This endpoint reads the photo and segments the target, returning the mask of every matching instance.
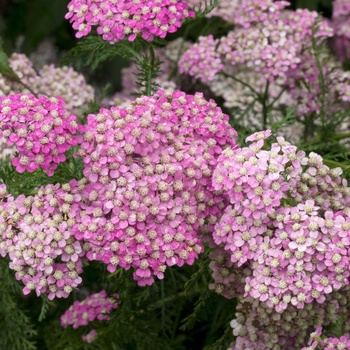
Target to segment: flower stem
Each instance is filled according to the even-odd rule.
[[[150,44],[149,46],[150,62],[149,62],[147,75],[146,88],[145,94],[149,97],[152,93],[152,83],[153,75],[155,60],[155,55],[154,50],[152,45]]]

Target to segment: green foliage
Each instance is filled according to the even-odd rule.
[[[38,319],[39,322],[42,322],[46,317],[47,313],[52,305],[53,307],[53,302],[48,299],[46,295],[41,295],[42,303],[42,305],[40,313]]]
[[[345,320],[346,322],[344,315],[339,315],[339,316],[336,321],[330,328],[331,332],[338,338],[339,338],[344,335],[345,331]]]
[[[3,45],[1,37],[0,38],[0,74],[4,76],[8,79],[16,82],[21,84],[35,95],[36,95],[31,89],[31,88],[21,81],[21,80],[18,76],[12,69],[9,64],[7,55],[3,49]]]
[[[21,287],[9,270],[7,261],[3,259],[0,259],[0,308],[1,312],[0,321],[0,349],[23,350],[36,350],[37,348],[34,339],[37,334],[32,321],[28,316],[21,302],[18,297],[21,293]]]
[[[94,70],[102,63],[112,59],[117,56],[119,56],[127,60],[134,59],[139,59],[140,55],[139,52],[144,51],[144,44],[142,39],[137,39],[133,42],[131,42],[126,39],[112,45],[107,41],[102,39],[100,35],[92,34],[79,40],[77,45],[69,51],[66,54],[61,61],[61,65],[73,65],[78,68],[86,66]]]
[[[66,152],[67,157],[67,161],[60,163],[53,176],[49,177],[43,170],[39,169],[32,173],[27,172],[27,171],[21,174],[17,172],[15,168],[11,163],[9,159],[0,162],[0,182],[6,184],[7,191],[15,197],[21,194],[28,195],[26,196],[35,194],[37,189],[41,186],[58,183],[63,184],[68,182],[72,179],[76,179],[78,180],[82,178],[83,164],[82,159],[73,157],[73,155],[77,150],[75,147]]]
[[[0,39],[0,74],[8,78],[19,82],[20,80],[16,73],[13,71],[9,65],[7,56],[3,49],[3,44],[1,38]]]
[[[189,18],[184,21],[184,25],[185,24],[195,21],[204,17],[212,11],[218,4],[218,0],[204,0],[199,4],[198,8],[194,8],[195,13],[196,13],[194,18]]]
[[[138,86],[140,95],[149,95],[157,90],[158,86],[154,82],[155,78],[159,75],[161,62],[155,57],[154,47],[165,45],[165,41],[161,39],[157,39],[154,43],[150,43],[141,38],[137,38],[132,42],[125,39],[112,45],[108,42],[104,40],[98,35],[89,35],[77,43],[79,44],[68,52],[61,62],[61,65],[72,64],[79,68],[83,66],[87,66],[94,70],[102,63],[112,59],[118,56],[126,60],[132,61],[136,64],[138,71],[136,75],[137,79],[136,85]]]

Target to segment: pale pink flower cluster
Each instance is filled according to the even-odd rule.
[[[205,17],[219,17],[230,23],[247,27],[255,23],[266,19],[267,18],[276,18],[284,8],[290,4],[286,1],[260,0],[219,0],[218,5]],[[187,0],[190,6],[196,9],[204,7],[205,1],[203,0]]]
[[[31,87],[37,94],[49,96],[60,96],[66,103],[65,108],[71,113],[75,113],[79,111],[83,108],[87,109],[88,102],[94,100],[94,90],[92,86],[88,85],[83,75],[77,72],[72,68],[67,66],[61,67],[57,67],[52,64],[50,65],[46,65],[39,71],[37,79],[33,83]]]
[[[199,79],[205,83],[214,79],[215,75],[221,70],[223,69],[223,65],[221,61],[220,55],[217,51],[216,48],[219,43],[219,40],[214,38],[212,35],[205,37],[201,36],[198,38],[199,42],[191,45],[190,46],[187,51],[183,54],[178,62],[179,68],[180,73],[185,73],[190,75],[197,79]]]
[[[75,301],[64,314],[60,317],[61,326],[66,328],[71,325],[75,329],[87,325],[95,320],[108,320],[110,319],[108,315],[112,310],[118,307],[117,299],[120,297],[115,293],[112,298],[107,296],[107,292],[103,290],[99,292],[91,295],[86,298],[82,301]]]
[[[224,56],[223,61],[228,62],[235,66],[239,65],[243,65],[254,69],[265,76],[271,81],[279,77],[284,77],[289,70],[295,69],[300,60],[300,56],[304,48],[310,45],[313,31],[316,24],[317,16],[317,12],[312,12],[306,10],[291,11],[281,12],[279,16],[274,16],[271,18],[267,15],[253,25],[237,27],[226,36],[221,38],[220,44],[217,51]],[[326,38],[333,35],[333,30],[324,22],[318,23],[317,37]]]
[[[28,94],[34,92],[35,94],[49,96],[60,96],[66,103],[65,107],[70,113],[74,113],[86,106],[89,101],[94,99],[94,90],[92,86],[88,85],[83,75],[77,72],[72,68],[64,66],[60,68],[56,67],[52,64],[43,67],[38,73],[33,69],[33,65],[26,55],[22,54],[13,53],[8,60],[9,65],[12,69],[26,86],[8,78],[0,74],[0,97],[15,94]],[[26,88],[29,87],[31,91]]]
[[[350,339],[346,336],[342,336],[339,338],[334,337],[330,337],[328,338],[323,336],[321,339],[322,333],[322,327],[318,327],[315,332],[311,333],[310,336],[307,347],[304,347],[300,350],[311,350],[316,349],[323,350],[337,350],[350,349]]]
[[[345,319],[345,335],[348,340],[349,312],[349,305],[350,295],[349,286],[343,289],[326,296],[326,303],[320,304],[315,301],[310,304],[305,305],[304,309],[298,309],[290,305],[282,313],[276,313],[274,309],[270,309],[266,304],[250,297],[242,298],[237,305],[235,318],[229,323],[233,329],[233,334],[236,338],[229,350],[245,350],[249,349],[253,350],[257,349],[262,350],[293,350],[300,349],[307,343],[310,336],[310,332],[321,325],[329,329],[338,322],[339,315],[343,315]],[[321,347],[316,349],[329,349]],[[329,336],[333,336],[328,330]],[[303,350],[309,350],[309,348],[303,348]],[[347,349],[347,347],[339,348],[342,349]]]
[[[275,2],[268,0],[249,0],[242,2],[224,2],[229,6],[238,6],[235,12],[230,11],[230,16],[233,12],[235,27],[227,35],[215,40],[211,37],[204,39],[200,38],[199,42],[190,46],[179,61],[179,71],[199,79],[206,83],[215,94],[224,98],[226,107],[236,109],[247,117],[242,124],[260,126],[257,130],[261,129],[263,109],[262,100],[268,108],[268,115],[278,122],[283,116],[277,109],[287,106],[295,106],[299,116],[319,111],[320,105],[319,73],[313,55],[309,52],[312,45],[312,40],[317,40],[317,46],[333,35],[333,31],[327,21],[319,18],[317,13],[304,9],[293,11],[286,10],[287,2]],[[312,79],[303,79],[310,75]],[[332,88],[328,82],[326,86]],[[329,72],[325,66],[324,71]],[[266,114],[264,118],[266,124]]]
[[[163,278],[166,266],[192,264],[204,247],[197,233],[206,223],[212,230],[224,205],[219,194],[211,192],[211,176],[221,150],[228,146],[234,147],[236,132],[228,123],[228,116],[223,113],[213,100],[206,101],[201,93],[197,93],[193,96],[177,91],[172,93],[159,90],[156,95],[149,97],[145,96],[138,98],[126,108],[101,109],[98,115],[89,115],[83,140],[79,154],[84,159],[84,175],[90,182],[81,193],[84,199],[82,205],[81,222],[73,227],[76,239],[88,241],[92,248],[86,255],[91,260],[98,260],[104,262],[110,272],[114,272],[118,265],[125,269],[135,268],[134,278],[140,285],[153,284],[154,277]]]
[[[319,113],[321,106],[320,100],[321,94],[321,88],[319,80],[319,71],[313,56],[306,52],[301,57],[301,61],[294,70],[288,71],[286,79],[286,85],[293,99],[296,103],[296,112],[298,116],[304,116],[313,113]],[[322,67],[322,72],[325,77],[328,77],[330,65]]]
[[[332,3],[333,8],[333,12],[332,19],[330,23],[334,31],[334,36],[332,40],[332,47],[338,59],[342,62],[346,63],[350,56],[350,6],[348,0],[334,0]]]
[[[8,58],[8,63],[10,67],[17,75],[23,83],[30,87],[32,86],[34,82],[37,78],[37,74],[33,68],[32,62],[23,54],[14,53]],[[30,92],[24,85],[19,83],[4,76],[0,72],[0,97],[8,95],[17,93],[26,94]]]
[[[287,74],[285,85],[293,99],[296,106],[296,112],[298,116],[303,117],[312,113],[319,114],[322,109],[322,97],[325,92],[329,107],[328,112],[329,119],[337,111],[341,111],[350,101],[350,74],[342,69],[329,57],[324,55],[319,58],[321,61],[321,66],[324,84],[326,91],[322,91],[322,84],[320,78],[320,70],[314,57],[306,52],[301,57],[301,61],[294,70],[290,70]]]
[[[88,343],[91,343],[95,341],[97,335],[97,331],[94,329],[93,328],[90,332],[82,336],[82,340]]]
[[[106,1],[98,0],[71,0],[68,5],[68,12],[65,17],[73,24],[73,28],[77,31],[76,37],[79,38],[88,35],[93,27],[97,26],[97,33],[101,35],[103,39],[113,44],[125,38],[133,42],[138,35],[147,41],[151,41],[156,37],[164,38],[169,33],[174,33],[182,25],[182,21],[189,17],[194,17],[194,12],[188,10],[188,6],[185,1],[177,0],[104,0]]]
[[[350,6],[348,0],[336,0],[332,2],[333,10],[332,22],[331,23],[334,29],[335,33],[335,37],[333,42],[336,53],[339,59],[344,62],[350,58]]]
[[[67,112],[65,108],[65,102],[59,97],[48,98],[41,96],[37,98],[32,95],[26,95],[16,94],[0,98],[0,134],[7,139],[7,144],[16,146],[19,156],[12,159],[12,163],[20,173],[27,171],[32,172],[40,167],[50,176],[52,176],[59,163],[66,160],[65,152],[73,146],[77,145],[78,141],[76,134],[78,130],[78,125],[76,121],[76,117]]]
[[[247,268],[251,269],[251,275],[245,278],[245,295],[266,302],[268,306],[279,312],[285,309],[290,303],[300,309],[314,300],[323,304],[326,295],[348,284],[350,275],[349,264],[350,241],[348,237],[350,233],[349,200],[350,189],[341,177],[342,172],[340,168],[330,169],[324,164],[322,158],[313,152],[309,157],[281,137],[277,137],[277,143],[273,143],[270,150],[265,149],[265,139],[271,135],[270,130],[253,134],[247,139],[252,145],[238,149],[225,149],[219,158],[218,165],[213,175],[214,190],[221,190],[230,202],[216,226],[213,238],[215,243],[222,246],[231,256],[231,261],[243,269]]]
[[[0,208],[0,256],[8,255],[10,259],[9,267],[16,272],[16,279],[22,281],[24,285],[23,293],[27,294],[34,290],[38,296],[44,293],[48,294],[48,299],[67,297],[82,281],[80,276],[85,253],[82,243],[74,238],[71,227],[75,224],[75,217],[67,214],[75,212],[75,216],[79,216],[81,198],[77,193],[77,187],[81,184],[73,179],[69,184],[61,185],[49,185],[39,188],[36,195],[27,197],[20,195],[16,199],[6,193],[6,185],[0,185],[0,194],[2,201]]]

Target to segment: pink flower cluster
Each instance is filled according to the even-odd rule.
[[[219,40],[214,38],[212,35],[210,35],[206,37],[200,36],[199,38],[199,42],[191,45],[185,53],[181,57],[178,63],[180,73],[185,73],[199,79],[205,83],[214,79],[215,75],[224,68],[220,58],[220,54],[217,52],[216,48],[219,43]]]
[[[63,162],[66,158],[64,154],[70,147],[77,145],[78,141],[76,134],[78,130],[78,125],[76,121],[76,117],[67,112],[64,107],[65,103],[60,97],[54,98],[48,98],[41,96],[37,98],[32,95],[26,95],[16,94],[0,98],[0,134],[6,138],[9,145],[15,145],[19,154],[19,156],[12,159],[12,163],[20,173],[26,171],[33,172],[39,167],[43,169],[49,176],[52,176],[59,163]]]
[[[83,281],[79,275],[82,271],[82,266],[85,253],[82,242],[76,240],[72,233],[72,227],[75,223],[75,218],[67,214],[75,212],[75,216],[79,216],[81,197],[76,194],[77,188],[82,183],[72,180],[69,184],[61,185],[49,185],[39,188],[36,195],[27,197],[20,195],[15,199],[6,193],[6,185],[0,185],[0,195],[2,199],[0,210],[0,256],[8,255],[10,259],[10,268],[16,272],[16,279],[22,281],[25,285],[22,293],[27,294],[34,290],[38,296],[46,292],[49,299],[66,297]]]
[[[120,297],[117,294],[113,295],[113,298],[107,297],[107,294],[105,290],[103,290],[98,293],[93,294],[89,296],[82,301],[75,301],[69,308],[61,317],[61,326],[66,328],[70,325],[75,329],[82,326],[85,326],[97,319],[98,320],[108,320],[110,319],[108,315],[112,310],[118,307],[117,299]]]
[[[232,262],[230,253],[224,250],[224,248],[215,244],[210,236],[204,236],[211,249],[209,256],[211,260],[209,267],[212,272],[212,276],[213,282],[209,284],[209,289],[222,296],[229,299],[241,297],[244,293],[245,278],[251,275],[251,269],[247,268],[242,269],[237,264]]]
[[[112,0],[103,1],[101,0],[71,0],[68,5],[68,12],[65,17],[73,23],[73,27],[77,32],[76,37],[79,38],[87,35],[91,31],[92,27],[97,26],[97,33],[101,35],[103,39],[113,44],[127,37],[129,41],[133,41],[138,36],[142,36],[143,39],[151,41],[156,37],[164,38],[169,33],[174,33],[181,26],[181,22],[188,17],[194,17],[194,12],[188,10],[188,6],[185,1],[177,0],[120,0],[122,1]]]
[[[236,6],[236,11],[234,15],[234,24],[240,26],[247,28],[258,25],[265,24],[276,21],[280,18],[282,12],[290,3],[287,1],[261,0],[242,0],[237,2],[239,2],[241,6]],[[230,1],[233,3],[238,1]]]
[[[341,336],[340,338],[330,337],[329,338],[323,337],[321,339],[322,333],[322,327],[318,327],[315,332],[311,333],[309,338],[308,345],[310,346],[304,347],[300,350],[310,350],[317,349],[322,350],[320,349],[329,350],[337,350],[350,349],[350,339],[346,336]]]
[[[124,108],[101,109],[98,115],[89,115],[83,140],[79,154],[84,160],[84,174],[90,183],[81,191],[82,201],[81,222],[73,227],[77,239],[89,242],[92,248],[86,255],[91,260],[98,260],[104,262],[110,272],[114,272],[118,265],[125,269],[135,268],[134,278],[140,285],[153,284],[154,277],[163,278],[166,266],[191,264],[204,249],[197,231],[207,223],[209,230],[213,228],[224,205],[220,196],[211,191],[211,176],[221,150],[228,146],[235,147],[234,138],[237,132],[228,124],[228,116],[223,114],[213,100],[206,101],[201,93],[197,93],[193,96],[177,91],[172,93],[159,90],[155,96],[137,98],[134,103]]]
[[[298,308],[302,308],[314,300],[323,304],[326,295],[349,284],[350,223],[349,210],[349,199],[350,189],[341,177],[342,172],[340,168],[330,169],[324,165],[321,157],[312,152],[308,157],[281,137],[277,137],[277,143],[273,143],[270,150],[265,149],[265,139],[271,135],[270,130],[251,135],[247,140],[253,143],[248,147],[233,150],[227,147],[220,157],[213,176],[214,189],[223,192],[231,204],[226,207],[220,220],[216,225],[213,237],[215,243],[222,246],[231,256],[231,261],[243,269],[247,268],[251,270],[251,275],[245,278],[245,295],[266,302],[268,306],[279,312],[287,308],[290,303]]]
[[[336,0],[332,2],[333,10],[332,22],[331,23],[333,27],[335,32],[335,36],[333,44],[337,55],[340,60],[345,62],[346,60],[350,58],[350,6],[348,0]]]
[[[261,0],[249,0],[247,1],[224,1],[221,5],[227,12],[227,16],[233,16],[232,21],[235,25],[234,29],[225,36],[215,40],[210,36],[206,39],[201,37],[198,43],[194,44],[184,53],[179,62],[180,73],[185,73],[200,79],[204,82],[211,82],[223,73],[223,79],[230,83],[230,76],[244,75],[242,81],[250,85],[251,82],[247,81],[245,73],[249,71],[257,74],[256,80],[263,83],[263,91],[258,90],[261,96],[253,95],[252,99],[258,99],[262,96],[269,95],[269,84],[283,85],[288,75],[298,74],[299,65],[304,63],[304,51],[309,49],[312,45],[313,37],[321,41],[332,36],[333,32],[327,21],[319,19],[317,12],[301,9],[294,11],[289,11],[284,8],[290,3],[283,1]],[[226,96],[225,100],[231,100]],[[226,95],[230,95],[226,90]]]

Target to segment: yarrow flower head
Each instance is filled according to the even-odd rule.
[[[155,276],[162,279],[166,266],[192,264],[203,248],[198,231],[207,224],[209,230],[213,228],[223,206],[219,193],[212,193],[211,188],[211,176],[219,155],[226,146],[235,147],[236,131],[228,124],[228,118],[212,100],[206,101],[200,92],[192,96],[179,91],[167,92],[160,90],[155,96],[137,98],[133,103],[124,108],[101,109],[99,114],[89,116],[79,154],[84,160],[84,175],[89,182],[81,192],[84,202],[81,222],[73,227],[76,239],[88,241],[92,248],[86,256],[91,260],[99,260],[108,265],[108,270],[113,273],[119,265],[126,269],[135,268],[134,278],[141,285],[152,284]]]
[[[319,20],[317,12],[306,10],[288,11],[284,9],[289,3],[285,1],[259,0],[249,0],[247,1],[232,1],[232,6],[237,11],[231,10],[227,15],[233,14],[235,27],[228,35],[216,40],[209,36],[205,39],[201,37],[198,43],[191,46],[183,55],[179,62],[180,71],[200,79],[204,82],[210,81],[223,69],[227,74],[225,64],[230,68],[234,67],[236,71],[234,75],[243,68],[254,70],[270,83],[285,77],[289,70],[294,70],[301,61],[300,57],[305,48],[310,46],[313,37],[323,40],[333,35],[333,31],[326,21]]]
[[[223,67],[219,54],[216,49],[219,42],[219,40],[214,38],[212,35],[205,37],[201,36],[198,38],[199,42],[191,45],[185,53],[181,57],[178,63],[180,73],[188,74],[205,82],[213,80],[215,76]]]
[[[61,317],[61,326],[65,328],[71,325],[75,329],[87,325],[95,320],[108,320],[110,319],[108,315],[112,310],[117,308],[119,304],[117,301],[119,297],[117,294],[114,294],[112,298],[108,297],[106,292],[107,291],[103,290],[99,292],[91,295],[86,298],[82,301],[75,301],[69,308]]]
[[[194,17],[194,12],[188,10],[188,6],[185,1],[177,0],[120,0],[122,1],[110,0],[105,1],[95,0],[90,1],[84,0],[71,0],[68,5],[68,11],[66,18],[73,24],[73,28],[77,31],[76,37],[86,36],[95,25],[97,28],[97,33],[101,35],[103,39],[113,44],[127,37],[129,41],[134,41],[137,36],[142,36],[142,38],[148,41],[152,41],[156,37],[164,38],[169,33],[174,33],[181,25],[183,20],[189,17]]]
[[[270,137],[271,131],[257,132],[246,139],[252,143],[248,147],[224,150],[218,161],[218,165],[213,174],[213,185],[215,190],[220,190],[230,203],[226,208],[220,220],[216,225],[213,237],[215,243],[223,247],[231,256],[231,261],[243,269],[250,268],[251,274],[242,273],[245,277],[245,295],[266,302],[268,306],[279,312],[285,309],[290,303],[298,308],[303,308],[306,303],[310,303],[314,300],[323,304],[326,295],[349,284],[348,256],[350,249],[350,241],[347,236],[350,231],[349,196],[350,191],[346,181],[341,178],[341,169],[329,169],[317,154],[311,153],[309,157],[281,137],[277,137],[277,143],[273,143],[270,150],[265,149],[266,138]]]
[[[217,51],[223,56],[223,62],[228,62],[235,66],[243,65],[254,69],[268,78],[271,82],[279,77],[284,77],[289,70],[294,69],[300,61],[300,57],[304,47],[307,43],[311,41],[315,27],[318,26],[316,37],[325,39],[333,35],[332,29],[323,21],[317,24],[317,13],[304,10],[282,12],[278,17],[268,18],[249,27],[239,27],[230,32],[226,37],[222,37]]]
[[[81,275],[84,257],[86,253],[83,247],[83,243],[75,239],[71,229],[75,222],[73,212],[77,216],[79,212],[80,197],[77,193],[78,182],[73,179],[70,183],[62,186],[56,185],[49,185],[39,188],[36,195],[27,197],[20,195],[15,199],[7,193],[5,185],[0,185],[0,193],[2,200],[0,207],[0,256],[8,255],[10,259],[10,268],[16,272],[16,279],[22,281],[25,285],[23,293],[28,294],[35,289],[37,295],[48,294],[48,299],[67,297],[82,281]],[[66,216],[70,209],[71,216]]]
[[[37,98],[32,95],[26,95],[16,94],[0,98],[0,130],[1,136],[5,137],[9,145],[15,145],[19,154],[19,156],[12,159],[12,163],[20,173],[27,171],[32,172],[40,167],[51,177],[60,163],[66,160],[65,152],[73,146],[77,145],[78,141],[77,135],[78,127],[75,116],[67,112],[65,108],[65,102],[59,97],[53,97],[49,98],[42,96]]]
[[[46,65],[39,71],[39,75],[32,84],[32,88],[36,93],[51,96],[60,96],[65,102],[65,109],[71,113],[75,113],[85,107],[89,101],[94,100],[94,90],[92,86],[88,85],[83,75],[77,72],[72,68],[67,66],[61,67],[56,67],[52,64],[50,65]]]

